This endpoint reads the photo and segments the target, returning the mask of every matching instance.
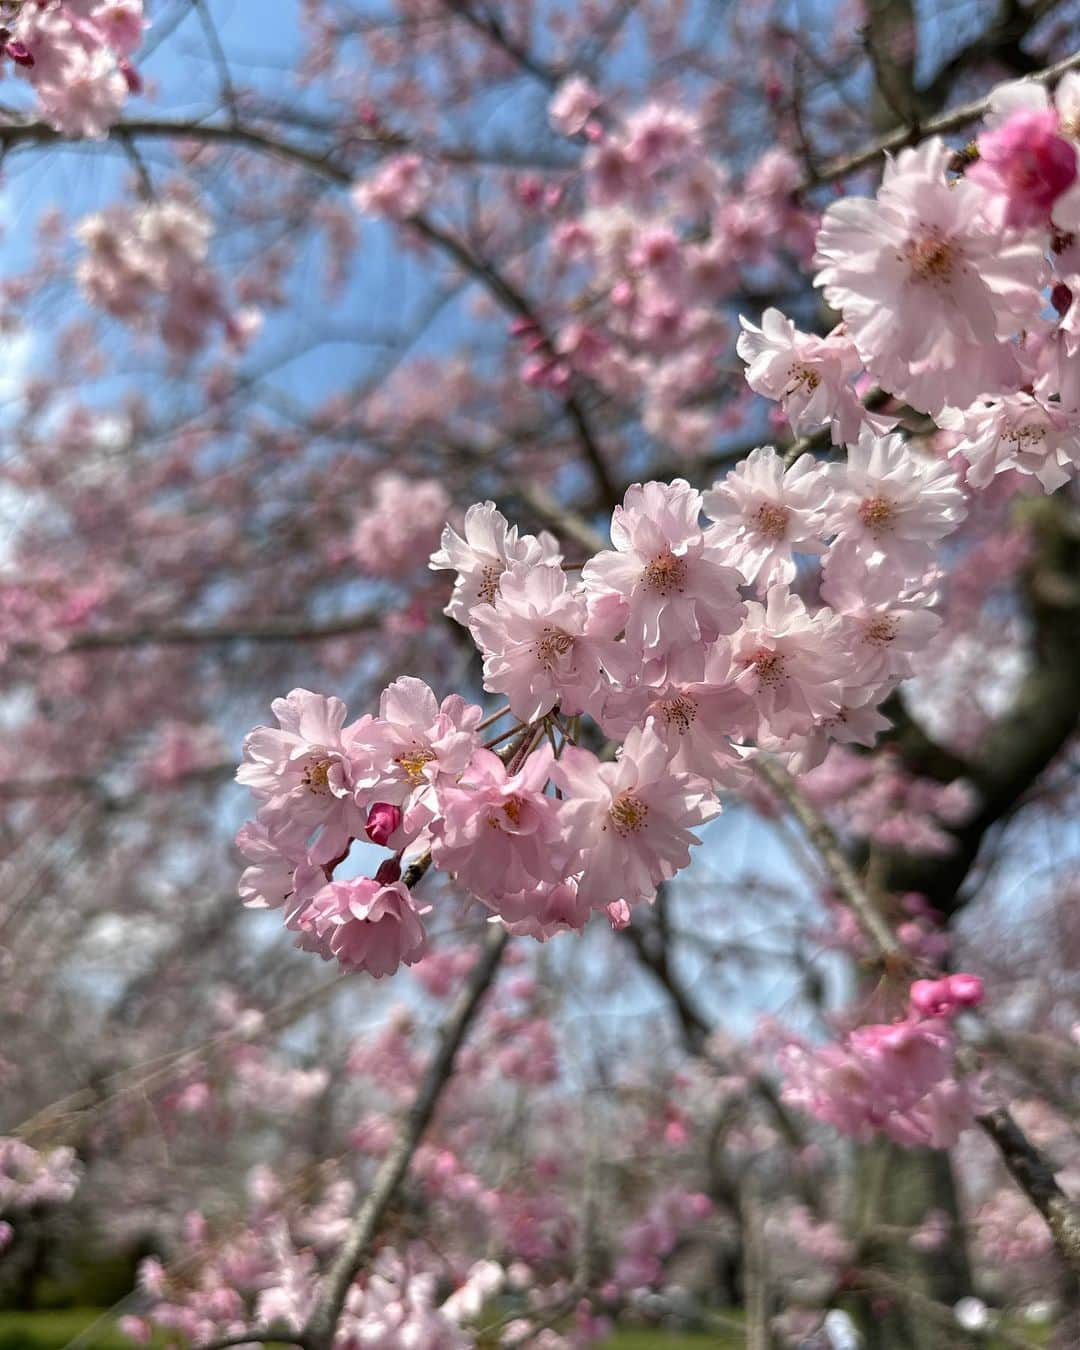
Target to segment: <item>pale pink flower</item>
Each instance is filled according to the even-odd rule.
[[[941,627],[941,618],[929,609],[933,596],[897,588],[891,572],[872,567],[857,570],[845,564],[842,557],[826,567],[820,596],[841,619],[839,630],[840,639],[851,654],[856,671],[847,673],[845,684],[849,688],[863,684],[879,686],[905,678],[914,672],[917,657],[922,654]]]
[[[582,932],[592,912],[590,904],[579,896],[577,884],[573,877],[554,885],[546,884],[512,894],[504,894],[484,902],[500,919],[509,932],[543,942],[563,931]]]
[[[760,329],[740,315],[741,333],[737,342],[737,354],[747,363],[746,382],[756,393],[779,402],[797,436],[830,425],[832,443],[839,445],[855,441],[865,422],[881,433],[891,428],[896,420],[868,413],[858,398],[849,380],[862,370],[858,354],[848,337],[835,333],[824,338],[802,332],[776,308],[765,309]]]
[[[702,495],[680,478],[669,484],[654,482],[632,485],[612,516],[611,537],[614,549],[597,553],[584,567],[581,578],[587,591],[597,598],[616,596],[625,603],[627,645],[647,658],[657,657],[681,645],[713,640],[736,629],[745,611],[737,591],[742,577],[726,563],[727,553],[712,531],[704,531],[699,521],[702,508]]]
[[[558,704],[563,712],[574,715],[589,707],[605,683],[603,659],[622,623],[621,607],[596,603],[589,607],[584,591],[570,588],[565,572],[558,564],[514,564],[504,573],[493,606],[479,606],[471,612],[471,630],[484,656],[484,688],[505,695],[515,716],[525,722],[536,720]]]
[[[1043,110],[1023,110],[1015,112],[999,125],[983,132],[976,140],[980,158],[967,169],[966,177],[1001,199],[1003,208],[1002,222],[1009,228],[1048,225],[1055,202],[1075,183],[1077,176],[1077,154],[1075,146],[1057,133],[1059,121],[1056,110],[1047,108]]]
[[[250,864],[242,873],[239,883],[239,894],[244,905],[250,908],[279,908],[296,892],[296,869],[306,864],[305,827],[288,820],[274,830],[261,821],[249,821],[242,826],[235,839],[236,846]],[[322,868],[312,868],[315,874],[322,876]]]
[[[103,49],[88,52],[80,48],[71,47],[60,83],[36,82],[39,102],[44,119],[65,135],[96,140],[104,139],[117,119],[130,91],[111,54]]]
[[[835,466],[834,494],[828,506],[828,523],[838,538],[830,550],[828,565],[838,566],[833,556],[850,553],[855,566],[877,562],[908,579],[920,580],[933,559],[933,546],[956,529],[967,513],[965,498],[954,471],[943,462],[915,452],[898,434],[879,438],[864,430],[857,445],[850,448],[845,464]]]
[[[353,744],[357,762],[354,779],[358,794],[369,802],[377,801],[405,807],[405,829],[414,835],[416,827],[414,806],[429,820],[433,807],[426,790],[454,780],[465,770],[480,744],[475,729],[483,714],[480,706],[467,704],[460,695],[450,695],[440,703],[428,685],[415,677],[399,677],[381,695],[378,717],[358,724]]]
[[[426,935],[420,915],[406,886],[400,882],[382,886],[367,877],[355,880],[329,883],[312,898],[300,918],[299,928],[315,935],[320,953],[326,959],[336,958],[346,971],[365,971],[376,978],[393,973],[401,964],[410,965],[420,960],[426,951]]]
[[[365,571],[374,576],[402,576],[426,564],[433,549],[438,545],[452,503],[440,481],[433,479],[408,479],[389,470],[373,478],[370,504],[355,518],[351,541],[354,554]]]
[[[534,566],[541,562],[560,564],[562,560],[557,541],[546,531],[537,536],[524,535],[519,538],[517,526],[510,526],[492,501],[471,505],[465,515],[463,537],[448,525],[443,532],[440,548],[430,557],[429,566],[432,570],[453,570],[458,573],[451,599],[444,612],[461,624],[470,624],[472,611],[479,605],[493,604],[498,593],[503,573],[512,562],[519,562]]]
[[[811,732],[816,724],[839,713],[838,684],[843,672],[843,652],[836,617],[826,610],[811,616],[801,599],[779,583],[768,589],[766,604],[748,602],[745,623],[732,640],[718,645],[715,670],[719,677],[727,660],[726,680],[750,698],[767,730],[779,738]]]
[[[1069,480],[1080,461],[1080,420],[1059,406],[1026,393],[1016,393],[988,403],[976,404],[966,410],[946,409],[939,417],[939,425],[962,435],[949,454],[962,456],[969,462],[964,482],[974,488],[986,488],[996,475],[1013,470],[1036,478],[1046,492],[1052,492]]]
[[[665,677],[655,684],[649,677],[637,688],[614,691],[607,699],[598,720],[607,735],[623,739],[633,727],[648,724],[667,747],[672,771],[693,774],[715,785],[734,787],[744,778],[743,758],[731,740],[753,732],[757,719],[749,697],[729,683],[730,665],[725,647],[686,653],[681,660],[663,663]]]
[[[352,199],[355,206],[361,213],[393,220],[403,221],[420,213],[426,205],[434,185],[431,173],[422,158],[418,154],[408,153],[390,157],[368,178],[356,185],[352,191]]]
[[[502,760],[489,750],[479,748],[458,780],[438,787],[439,815],[432,825],[432,858],[439,867],[455,875],[459,883],[482,901],[495,901],[500,895],[531,890],[538,886],[558,883],[565,875],[568,850],[562,841],[556,799],[543,795],[554,759],[547,741],[534,751],[516,773],[510,774]]]
[[[750,583],[756,580],[764,589],[776,581],[792,581],[796,575],[795,553],[813,555],[822,553],[826,505],[832,493],[827,469],[807,453],[785,470],[783,460],[771,445],[755,449],[703,496],[705,513],[715,522],[709,536],[725,547],[728,558]]]
[[[103,41],[118,55],[126,57],[132,56],[142,41],[142,36],[148,24],[143,12],[143,0],[104,0],[90,10],[90,20],[100,34]]]
[[[275,699],[271,705],[279,727],[256,727],[244,740],[244,760],[237,771],[236,780],[249,788],[262,805],[258,816],[272,831],[292,822],[310,832],[322,825],[318,861],[327,861],[346,846],[349,838],[361,836],[365,820],[354,798],[355,780],[353,751],[344,732],[346,709],[341,700],[296,688],[285,699]]]
[[[594,112],[601,106],[602,98],[595,88],[583,77],[574,75],[564,80],[555,91],[548,106],[549,121],[554,129],[567,136],[575,136],[582,132]]]
[[[971,181],[951,181],[946,173],[951,150],[940,138],[931,138],[889,160],[877,199],[845,198],[827,208],[817,242],[818,284],[828,304],[842,313],[846,330],[866,367],[886,390],[932,414],[949,403],[966,406],[979,397],[1011,392],[1024,383],[1016,346],[1009,340],[1022,330],[1037,331],[1047,270],[1043,242],[1027,233],[1004,232],[988,217],[986,192]]]
[[[670,771],[667,748],[651,727],[631,730],[614,762],[601,762],[589,750],[568,745],[552,767],[551,777],[564,794],[560,814],[567,843],[578,856],[569,870],[580,873],[578,897],[596,909],[618,900],[634,903],[652,899],[658,886],[690,862],[690,846],[701,841],[691,831],[719,813],[720,808],[703,779]]]
[[[698,156],[703,148],[703,133],[700,118],[680,107],[654,102],[633,111],[624,121],[622,135],[627,159],[651,175],[684,163]]]

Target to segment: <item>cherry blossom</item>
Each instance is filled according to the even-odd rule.
[[[703,497],[680,478],[668,485],[658,483],[636,484],[628,489],[623,504],[614,510],[611,527],[613,549],[598,553],[584,566],[581,579],[589,595],[596,598],[621,597],[626,607],[626,641],[645,657],[661,657],[678,644],[698,642],[733,632],[744,611],[738,595],[739,573],[725,562],[727,555],[714,535],[699,525]]]
[[[990,220],[985,191],[967,179],[948,179],[949,147],[936,137],[889,159],[877,199],[845,198],[827,208],[817,242],[815,284],[821,287],[827,303],[842,313],[846,331],[866,367],[885,389],[931,414],[950,403],[969,404],[979,397],[1014,392],[1024,383],[1017,351],[1010,339],[1021,330],[1038,331],[1046,269],[1042,248],[1035,238],[1020,232],[1005,232]]]
[[[774,582],[791,582],[796,574],[795,554],[818,555],[824,551],[820,541],[825,532],[825,509],[831,495],[827,470],[807,454],[785,469],[783,461],[772,446],[755,448],[734,470],[702,496],[705,511],[715,523],[710,535],[729,549],[728,556],[747,580],[767,589]]]
[[[552,779],[565,795],[560,812],[569,846],[576,854],[581,874],[577,886],[578,896],[595,908],[623,899],[631,904],[652,898],[657,886],[688,864],[690,847],[700,841],[692,830],[715,816],[720,809],[704,781],[691,775],[669,772],[667,748],[651,727],[634,729],[626,738],[617,761],[603,764],[591,752],[579,747],[568,747],[551,769]]]

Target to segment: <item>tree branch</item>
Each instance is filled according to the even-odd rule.
[[[337,1324],[349,1289],[364,1261],[388,1208],[405,1177],[417,1147],[432,1118],[443,1091],[452,1074],[455,1060],[483,997],[492,982],[509,938],[502,926],[492,924],[487,931],[479,960],[470,972],[440,1030],[438,1047],[428,1065],[396,1140],[382,1162],[366,1198],[324,1280],[320,1299],[303,1333],[303,1344],[310,1350],[330,1350]]]
[[[765,756],[754,759],[754,767],[793,813],[821,858],[837,892],[852,911],[886,965],[905,966],[909,960],[895,936],[866,891],[829,825],[802,792],[793,778],[778,762]]]
[[[996,1145],[1011,1176],[1045,1220],[1060,1254],[1073,1271],[1080,1272],[1080,1205],[1070,1199],[1057,1183],[1053,1169],[1047,1159],[1028,1139],[1004,1106],[975,1117],[980,1127]]]
[[[931,135],[942,135],[958,130],[983,116],[989,108],[989,95],[966,103],[915,126],[909,125],[898,128],[881,137],[854,153],[836,158],[824,164],[813,177],[808,177],[800,186],[804,189],[842,178],[874,162],[888,152],[899,149]],[[1080,67],[1080,50],[1059,62],[1034,74],[1029,78],[1035,83],[1048,86],[1055,84],[1065,73]]]

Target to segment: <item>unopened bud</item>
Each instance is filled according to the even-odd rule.
[[[380,801],[370,807],[366,824],[366,833],[371,841],[384,847],[388,845],[390,839],[401,825],[402,813],[398,806]]]

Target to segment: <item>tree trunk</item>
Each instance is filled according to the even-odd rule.
[[[947,1151],[903,1148],[881,1138],[859,1149],[856,1157],[853,1231],[863,1235],[860,1265],[883,1265],[893,1278],[938,1303],[950,1307],[973,1290],[965,1244],[953,1233],[938,1251],[926,1252],[914,1248],[900,1230],[916,1229],[931,1209],[943,1210],[956,1224],[959,1211],[956,1188]],[[962,1350],[979,1345],[958,1330],[947,1332],[929,1324],[909,1307],[864,1297],[853,1299],[851,1308],[868,1350]]]

